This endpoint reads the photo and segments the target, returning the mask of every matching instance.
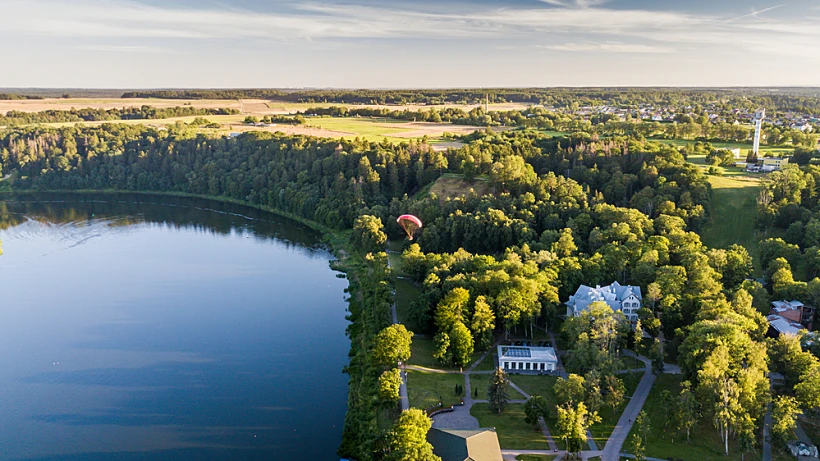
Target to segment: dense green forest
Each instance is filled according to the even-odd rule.
[[[181,192],[228,198],[285,211],[338,230],[355,228],[353,244],[362,254],[350,271],[351,350],[349,406],[340,454],[362,460],[401,459],[397,431],[378,424],[379,388],[386,361],[379,359],[377,338],[389,323],[390,275],[385,255],[378,251],[385,241],[381,228],[396,238],[402,234],[395,221],[398,214],[413,213],[426,222],[415,243],[404,251],[404,271],[422,287],[422,295],[411,311],[415,322],[424,332],[436,336],[437,359],[463,365],[473,347],[484,348],[493,336],[513,329],[526,330],[560,312],[561,304],[580,284],[631,283],[646,288],[646,302],[639,314],[643,327],[653,335],[664,332],[666,358],[679,364],[697,399],[697,411],[686,421],[715,421],[715,429],[729,446],[729,438],[746,450],[758,443],[759,426],[770,395],[767,374],[770,367],[788,369],[792,385],[780,397],[795,398],[795,405],[807,410],[819,405],[820,366],[810,353],[797,369],[790,364],[793,356],[782,352],[794,344],[767,345],[765,313],[771,295],[779,295],[779,281],[766,288],[751,279],[752,260],[745,248],[707,249],[696,232],[708,217],[711,195],[705,176],[676,149],[638,137],[616,136],[596,140],[587,133],[555,138],[537,131],[477,132],[460,148],[437,153],[424,142],[399,144],[344,141],[266,133],[249,133],[233,138],[206,136],[180,124],[161,131],[143,126],[108,125],[54,129],[31,127],[0,130],[0,167],[3,176],[14,173],[16,189],[106,189]],[[570,364],[589,380],[602,379],[616,367],[608,352],[627,342],[618,318],[600,327],[592,318],[585,323],[569,322]],[[810,228],[817,196],[811,166],[807,171],[788,169],[765,189],[772,195],[761,221],[768,216],[784,225],[791,209]],[[438,197],[427,188],[446,172],[459,174],[487,193],[469,192],[461,196]],[[786,246],[785,262],[796,251]],[[761,259],[779,261],[764,252]]]
[[[9,111],[4,116],[0,116],[0,125],[12,126],[42,123],[55,123],[101,121],[163,119],[173,117],[219,115],[233,115],[238,114],[239,110],[226,108],[210,109],[196,108],[188,106],[183,106],[167,108],[158,108],[150,106],[130,107],[108,109],[100,109],[88,108],[64,110],[50,110],[38,112]]]
[[[549,105],[557,107],[574,107],[592,105],[634,106],[640,104],[666,105],[719,104],[727,107],[754,109],[761,107],[771,110],[792,110],[812,113],[820,111],[820,90],[813,88],[783,88],[775,89],[751,88],[725,89],[703,88],[560,88],[513,88],[455,89],[371,90],[367,89],[343,90],[215,89],[211,90],[160,90],[132,91],[122,94],[123,98],[215,99],[229,99],[252,98],[314,103],[383,104],[475,104],[485,102],[488,98],[491,103],[510,102]]]

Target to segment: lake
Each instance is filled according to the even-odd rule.
[[[34,194],[0,197],[0,296],[0,460],[84,461],[257,460],[338,460],[335,451],[340,441],[347,396],[347,378],[341,371],[347,363],[345,280],[329,268],[331,255],[316,233],[292,221],[252,208],[196,199],[134,195],[79,195]]]

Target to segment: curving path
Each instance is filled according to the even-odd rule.
[[[623,412],[616,425],[609,437],[601,455],[602,461],[620,461],[620,452],[636,418],[640,412],[643,406],[655,380],[655,376],[651,371],[651,362],[645,357],[636,355],[630,351],[622,351],[626,355],[630,355],[642,361],[645,365],[646,370],[637,388]]]

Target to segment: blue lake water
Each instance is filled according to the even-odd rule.
[[[292,222],[254,209],[192,199],[121,195],[99,196],[40,195],[0,196],[0,314],[0,460],[97,461],[132,460],[333,460],[340,438],[346,404],[347,381],[341,370],[347,362],[345,281],[328,267],[332,255],[320,244],[318,235]]]

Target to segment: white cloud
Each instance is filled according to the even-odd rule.
[[[204,39],[262,39],[282,41],[344,39],[495,39],[498,45],[507,45],[518,41],[543,42],[545,38],[565,37],[567,43],[544,47],[564,51],[596,51],[622,53],[667,53],[674,49],[698,47],[705,52],[742,50],[820,58],[813,44],[820,42],[820,19],[806,16],[788,21],[766,18],[762,14],[780,5],[729,19],[670,11],[606,9],[602,0],[541,0],[552,7],[494,9],[474,7],[467,11],[435,12],[346,4],[298,3],[283,6],[278,13],[262,13],[232,8],[185,8],[151,6],[127,0],[3,0],[4,16],[16,19],[0,22],[0,33],[14,36],[33,35],[82,38],[102,41],[100,51],[115,51],[104,39],[118,38],[118,42],[149,39],[199,40]],[[150,51],[136,47],[122,51]]]
[[[77,48],[81,50],[92,51],[115,52],[121,53],[122,52],[151,53],[175,53],[171,48],[135,45],[89,45],[87,46],[82,46]]]
[[[552,45],[542,45],[538,47],[556,51],[581,52],[594,52],[617,53],[633,53],[637,54],[646,53],[670,53],[674,51],[672,47],[658,46],[654,46],[639,44],[633,44],[614,42],[605,42],[601,43],[589,42],[582,42],[578,43],[568,43]]]
[[[541,2],[549,4],[554,6],[567,7],[575,7],[586,8],[603,5],[610,0],[540,0]]]

